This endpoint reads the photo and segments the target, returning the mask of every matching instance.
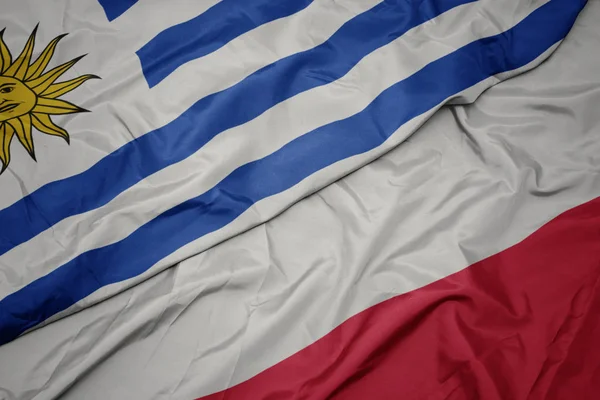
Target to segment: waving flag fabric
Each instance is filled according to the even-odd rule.
[[[26,2],[9,3],[1,21],[7,27],[3,34],[2,101],[3,168],[0,225],[0,354],[3,358],[24,343],[79,320],[76,337],[87,336],[86,344],[54,366],[58,378],[46,387],[12,388],[9,393],[58,397],[85,374],[110,350],[111,336],[119,343],[156,319],[157,310],[174,310],[149,299],[148,314],[134,306],[125,314],[142,325],[130,332],[110,333],[103,348],[86,348],[97,334],[85,319],[104,325],[102,313],[155,283],[176,279],[170,267],[279,214],[295,202],[376,159],[405,140],[446,103],[470,103],[491,86],[537,66],[552,54],[569,32],[586,2],[561,0],[539,1],[359,1],[206,2],[174,1],[168,6],[153,1],[121,2],[89,1],[37,9]],[[205,291],[222,292],[198,317],[206,323],[192,345],[192,360],[182,357],[183,370],[167,372],[154,389],[126,386],[109,389],[109,398],[193,398],[214,393],[213,398],[390,398],[396,393],[410,393],[448,398],[461,377],[450,378],[454,363],[437,363],[424,351],[421,358],[410,349],[433,349],[441,342],[458,350],[445,358],[470,357],[455,340],[460,334],[432,338],[423,324],[414,343],[394,348],[392,338],[409,329],[423,310],[434,305],[438,294],[460,284],[466,288],[455,295],[482,304],[469,283],[494,275],[498,256],[512,266],[496,276],[500,282],[529,261],[523,256],[542,254],[546,245],[559,253],[547,253],[546,272],[561,271],[561,247],[581,255],[578,269],[584,277],[594,277],[595,201],[569,211],[536,232],[532,232],[565,210],[593,199],[592,191],[546,202],[526,198],[509,221],[533,212],[505,238],[489,238],[481,250],[463,249],[464,261],[429,270],[403,289],[385,285],[385,275],[374,280],[383,287],[364,285],[362,269],[348,270],[340,284],[357,289],[340,291],[320,305],[308,299],[317,292],[332,290],[321,275],[296,270],[296,283],[306,282],[296,294],[305,299],[288,304],[288,290],[232,305],[228,285],[260,292],[288,276],[284,266],[278,276],[255,280],[253,271],[234,272],[226,265],[198,273],[206,280],[170,297],[167,303],[183,305],[165,326],[165,336],[188,300]],[[538,305],[564,283],[565,299],[577,289],[576,277],[569,283],[558,275],[523,307],[543,317]],[[451,198],[443,192],[430,194],[432,217],[418,225],[443,230],[447,220],[434,211]],[[447,247],[419,241],[418,234],[404,245],[445,259]],[[492,393],[494,386],[474,369],[475,384],[463,393]],[[498,333],[481,342],[482,350],[503,339],[509,347],[531,343]],[[589,218],[581,227],[582,239],[563,238],[571,222]],[[468,183],[474,199],[491,194],[475,181],[453,183],[454,189]],[[478,272],[447,276],[502,249],[507,252],[473,266]],[[500,332],[515,321],[499,316],[483,327]],[[536,337],[556,316],[537,319],[527,338]],[[534,370],[509,390],[518,393],[530,387]],[[473,329],[472,309],[458,307],[456,313]],[[441,279],[413,297],[392,297]],[[408,193],[419,193],[420,182],[403,182]],[[353,258],[351,247],[341,253],[340,267]],[[429,381],[413,366],[440,373]],[[367,244],[378,238],[350,230]],[[307,312],[320,315],[316,320],[298,319]],[[491,357],[484,365],[506,365]],[[18,367],[8,380],[20,382]],[[296,321],[295,333],[281,328]],[[531,350],[537,359],[545,354],[541,348]],[[224,244],[230,250],[243,235]],[[588,291],[583,290],[584,304],[591,304]],[[499,313],[490,305],[480,313]],[[398,359],[413,360],[397,369]],[[531,233],[531,239],[506,249]],[[309,251],[301,245],[289,254]],[[289,343],[270,350],[269,343]],[[502,286],[491,286],[485,291],[498,292]],[[76,385],[70,395],[81,399]],[[59,333],[56,340],[74,342]],[[531,290],[526,279],[520,291]],[[84,312],[59,320],[84,308]],[[30,329],[44,327],[17,338]],[[375,210],[356,210],[367,215]]]

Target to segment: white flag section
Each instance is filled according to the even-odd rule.
[[[600,324],[586,321],[598,305],[600,186],[597,176],[600,118],[597,113],[600,60],[594,51],[600,37],[600,4],[571,0],[276,1],[105,0],[40,2],[30,0],[1,4],[0,125],[0,310],[0,398],[13,399],[320,399],[413,399],[596,398],[592,384],[579,382],[568,365],[582,365],[579,376],[589,376],[600,360],[589,349]],[[540,65],[552,55],[548,63],[493,88],[472,104],[488,88]],[[88,55],[73,65],[59,66],[83,54]]]

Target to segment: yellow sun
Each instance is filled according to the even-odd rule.
[[[45,134],[63,137],[69,144],[69,135],[67,131],[52,122],[50,115],[58,115],[75,113],[88,111],[73,104],[57,98],[75,89],[89,79],[98,78],[94,75],[84,75],[64,82],[54,83],[61,76],[80,60],[83,56],[74,59],[45,72],[44,71],[50,62],[58,43],[66,34],[57,37],[51,41],[35,61],[31,63],[37,29],[37,26],[32,33],[20,55],[14,60],[3,39],[4,29],[0,33],[0,160],[2,164],[0,174],[5,171],[10,162],[10,144],[15,135],[35,161],[34,145],[32,135],[32,127]]]

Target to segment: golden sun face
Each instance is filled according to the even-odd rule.
[[[77,58],[44,72],[50,62],[58,43],[65,35],[59,36],[50,42],[33,63],[31,63],[35,43],[36,27],[27,42],[20,55],[14,61],[10,51],[5,44],[3,38],[4,30],[0,31],[0,161],[2,165],[0,174],[5,171],[11,161],[10,148],[12,140],[15,136],[35,161],[35,154],[32,133],[34,128],[41,133],[61,137],[69,143],[69,135],[67,131],[53,123],[50,116],[85,112],[86,110],[64,100],[57,99],[61,96],[75,89],[88,80],[99,77],[92,75],[84,75],[67,81],[56,83],[58,79],[83,57]]]
[[[19,117],[28,113],[35,107],[37,101],[37,97],[35,93],[19,80],[13,78],[0,76],[0,122],[2,122]]]

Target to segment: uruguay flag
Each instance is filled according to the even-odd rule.
[[[233,253],[247,248],[234,237],[269,221],[295,203],[377,159],[406,140],[446,104],[471,104],[489,87],[541,65],[564,40],[586,3],[581,0],[509,0],[334,1],[327,0],[241,1],[135,1],[87,0],[78,2],[60,1],[42,5],[32,1],[8,2],[1,17],[0,106],[0,343],[13,349],[33,334],[39,339],[64,321],[90,317],[125,295],[133,302],[129,317],[150,323],[153,317],[138,309],[135,293],[221,242]],[[176,398],[295,398],[394,398],[400,393],[418,393],[407,382],[413,379],[431,386],[410,368],[401,373],[411,379],[396,381],[394,362],[386,362],[378,355],[393,336],[411,327],[415,320],[398,290],[390,286],[375,296],[358,268],[339,283],[357,288],[332,297],[314,313],[325,322],[317,327],[303,318],[297,304],[316,307],[308,298],[333,286],[322,286],[318,275],[295,271],[308,280],[288,310],[289,291],[278,292],[277,319],[267,312],[274,303],[256,298],[246,306],[243,317],[224,295],[201,314],[204,334],[197,336],[194,358],[206,364],[194,378],[198,382],[178,393],[190,370],[180,371],[179,383],[168,390]],[[274,279],[249,271],[234,274],[226,264],[203,272],[207,291],[217,291],[236,282],[242,290],[260,291]],[[441,266],[434,279],[418,278],[402,293],[436,282],[412,299],[427,306],[449,283],[443,279],[459,270]],[[83,370],[50,386],[48,398],[56,398],[82,377]],[[389,351],[415,360],[411,349],[432,347],[425,332],[409,348],[395,347]],[[113,393],[109,398],[161,398],[164,388],[147,391]],[[526,254],[537,252],[535,240],[505,253],[508,259],[522,260]],[[444,377],[438,398],[451,394],[457,378]],[[347,383],[375,367],[378,372],[356,387]],[[414,365],[429,372],[439,367],[426,356]],[[592,203],[563,218],[569,221],[589,214]],[[300,332],[276,332],[288,320],[300,325]],[[283,337],[287,343],[263,355],[273,337]],[[342,259],[354,263],[353,247],[343,248]],[[362,236],[364,243],[378,239],[361,230],[346,234]],[[91,343],[95,335],[80,326],[74,329]],[[445,217],[420,222],[443,228]],[[549,236],[565,223],[558,221],[544,231]],[[433,255],[441,248],[432,242],[423,249]],[[212,327],[217,309],[227,317]],[[87,363],[85,346],[77,350],[82,364]],[[23,393],[33,399],[37,389],[23,387]],[[408,192],[419,191],[419,182],[410,182]],[[540,224],[552,212],[546,211],[531,226]],[[311,254],[311,247],[297,238],[301,249]],[[424,244],[408,240],[406,245],[414,250]],[[337,348],[334,363],[325,349]],[[502,242],[500,251],[512,246],[513,239]],[[486,382],[485,374],[473,373],[479,383]],[[487,192],[471,182],[477,196]],[[228,338],[215,347],[214,336]],[[476,329],[477,323],[465,322],[465,329]],[[315,373],[317,364],[330,367]],[[284,231],[295,231],[294,222]]]

